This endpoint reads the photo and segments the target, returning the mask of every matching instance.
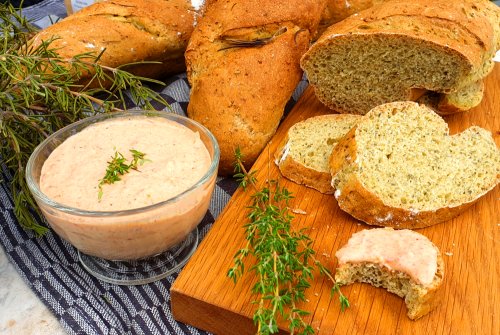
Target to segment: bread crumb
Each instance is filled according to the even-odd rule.
[[[445,252],[445,255],[448,256],[453,256],[453,253],[451,252]]]
[[[337,189],[334,194],[334,196],[337,200],[340,196],[341,194],[341,191],[338,189]]]
[[[301,209],[291,209],[292,212],[296,214],[300,214],[305,215],[307,214],[307,212]]]

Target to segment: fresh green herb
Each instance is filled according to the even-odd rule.
[[[288,213],[288,203],[292,196],[290,192],[273,180],[268,180],[265,187],[259,190],[256,185],[255,173],[248,173],[243,165],[241,152],[236,150],[235,176],[239,181],[240,185],[245,189],[251,186],[256,191],[252,196],[252,202],[248,216],[249,222],[245,226],[247,244],[237,252],[234,258],[234,265],[228,272],[228,276],[235,282],[244,274],[244,258],[250,255],[256,258],[256,263],[251,269],[258,277],[257,283],[252,287],[252,292],[260,296],[256,302],[257,307],[252,320],[258,325],[257,334],[272,334],[278,332],[278,316],[282,317],[288,323],[291,334],[312,334],[315,332],[303,317],[310,313],[297,307],[297,303],[305,301],[305,290],[310,287],[310,281],[313,277],[314,266],[333,283],[332,294],[338,293],[342,312],[350,306],[346,297],[341,292],[330,271],[321,264],[315,257],[315,251],[311,248],[312,240],[305,234],[304,230],[297,232],[292,230],[291,223],[293,216]]]
[[[22,226],[40,236],[49,229],[38,224],[34,217],[43,217],[28,188],[25,179],[25,167],[30,155],[38,144],[55,131],[73,122],[97,113],[118,111],[126,106],[125,88],[139,108],[154,109],[150,101],[156,101],[166,106],[169,104],[158,94],[143,84],[143,82],[162,84],[158,81],[136,76],[120,68],[113,68],[100,65],[98,61],[103,54],[87,53],[76,55],[71,59],[65,59],[58,55],[58,50],[51,46],[53,40],[45,41],[36,48],[29,41],[37,31],[19,11],[9,4],[0,3],[0,157],[12,176],[9,185],[13,198],[15,215]],[[82,78],[89,73],[93,76],[85,82],[93,84],[82,84]]]
[[[121,176],[127,173],[132,169],[138,171],[138,165],[142,165],[149,160],[145,159],[145,154],[133,149],[128,150],[132,153],[132,160],[128,165],[126,158],[119,152],[117,150],[111,160],[108,164],[105,175],[99,182],[98,187],[98,199],[102,200],[103,190],[102,186],[105,184],[112,184],[116,182],[121,180]]]

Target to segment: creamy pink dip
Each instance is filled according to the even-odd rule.
[[[109,120],[95,124],[70,137],[54,150],[43,165],[40,180],[40,189],[51,199],[67,206],[85,210],[100,211],[112,211],[138,208],[154,204],[171,198],[193,186],[207,172],[211,162],[210,156],[199,135],[183,125],[161,117],[129,117]],[[121,177],[121,180],[111,184],[104,184],[102,198],[98,200],[98,184],[105,174],[108,163],[117,151],[124,155],[128,162],[132,160],[131,148],[146,154],[146,162],[138,167],[138,171],[132,170]]]
[[[376,229],[366,229],[352,235],[347,244],[336,252],[336,256],[338,259],[339,265],[349,263],[374,263],[385,267],[391,270],[400,271],[407,274],[418,283],[425,285],[432,283],[437,270],[437,258],[438,254],[437,249],[428,238],[411,230],[395,230],[391,228],[378,228]]]
[[[58,203],[81,210],[101,212],[136,209],[160,203],[174,197],[190,188],[206,174],[211,164],[210,154],[197,133],[178,123],[161,117],[131,116],[110,119],[93,125],[70,137],[54,150],[43,165],[40,180],[40,188],[43,193]],[[55,231],[85,253],[109,259],[135,259],[153,255],[166,250],[184,239],[202,219],[208,207],[216,176],[215,174],[202,186],[171,203],[154,206],[153,208],[123,215],[77,215],[41,206],[42,211]],[[139,166],[138,171],[132,170],[115,183],[103,185],[102,199],[98,198],[98,186],[115,151],[122,153],[128,161],[133,157],[128,149],[134,149],[146,154],[147,162]]]

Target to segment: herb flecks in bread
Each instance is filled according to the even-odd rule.
[[[283,176],[297,183],[311,187],[323,193],[333,193],[334,190],[331,185],[331,176],[328,163],[329,157],[333,148],[337,143],[354,125],[361,117],[360,115],[337,114],[331,114],[309,118],[294,125],[288,130],[287,135],[278,148],[275,154],[275,162],[278,166]]]
[[[369,224],[402,228],[418,228],[428,226],[454,218],[497,185],[500,180],[500,152],[495,143],[490,132],[477,126],[472,127],[459,134],[449,136],[447,125],[443,119],[426,106],[411,102],[395,102],[379,106],[371,110],[339,143],[334,149],[330,158],[330,167],[337,198],[340,208],[357,218]]]
[[[441,287],[443,282],[444,272],[444,262],[438,249],[427,237],[410,230],[394,230],[390,228],[382,228],[359,231],[352,236],[346,245],[337,251],[336,255],[339,261],[335,276],[336,281],[343,286],[355,282],[361,282],[368,283],[376,287],[382,287],[404,299],[407,307],[407,314],[410,319],[415,320],[427,314],[439,304],[442,291]]]
[[[338,112],[364,114],[374,107],[387,102],[418,99],[427,90],[446,94],[455,92],[484,78],[492,69],[494,65],[492,59],[498,47],[498,29],[497,8],[491,8],[488,1],[462,1],[424,0],[413,2],[395,0],[373,7],[350,17],[330,27],[301,59],[301,66],[305,70],[318,98],[329,107]]]
[[[303,74],[299,65],[300,57],[305,53],[316,30],[325,3],[320,0],[294,1],[282,2],[255,0],[209,1],[191,37],[186,52],[187,75],[191,86],[190,99],[187,111],[188,115],[208,128],[218,140],[221,152],[219,174],[231,174],[233,170],[233,161],[235,149],[239,147],[244,155],[247,169],[256,160],[261,151],[274,134],[282,117],[286,105]]]

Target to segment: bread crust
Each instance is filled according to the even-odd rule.
[[[70,59],[75,55],[94,51],[96,55],[105,49],[99,63],[105,66],[116,67],[126,64],[144,61],[156,61],[162,64],[142,64],[123,68],[128,71],[140,76],[155,78],[181,72],[185,69],[184,52],[193,29],[193,25],[195,12],[188,0],[109,0],[95,3],[41,31],[32,39],[33,46],[39,46],[42,41],[57,38],[51,42],[51,47],[57,49],[62,58]],[[87,73],[84,79],[88,79],[92,73]]]
[[[300,57],[307,50],[312,34],[315,32],[324,3],[319,0],[295,1],[282,2],[249,0],[233,0],[231,1],[212,1],[206,6],[203,17],[199,20],[185,53],[187,65],[188,78],[192,87],[188,111],[188,116],[200,122],[213,132],[218,141],[221,151],[219,174],[225,175],[233,173],[234,155],[236,148],[240,148],[247,168],[251,166],[274,133],[283,115],[284,108],[303,74],[299,64]],[[256,47],[234,47],[228,40],[241,40],[250,41],[261,37],[269,38],[268,42]]]
[[[432,48],[445,55],[452,56],[459,65],[457,73],[452,81],[446,84],[421,82],[415,81],[395,83],[395,88],[399,88],[397,100],[417,100],[413,89],[423,89],[443,93],[451,93],[482,79],[493,69],[494,64],[491,60],[498,46],[498,27],[494,27],[495,16],[499,10],[490,8],[488,1],[454,1],[452,6],[449,1],[439,0],[433,1],[421,0],[412,2],[399,0],[394,0],[362,11],[329,27],[319,39],[301,59],[301,66],[306,71],[318,97],[324,104],[337,112],[365,114],[369,110],[355,110],[334,101],[335,97],[330,97],[318,79],[313,78],[314,65],[322,60],[317,58],[321,50],[335,47],[336,43],[348,44],[351,39],[399,39],[402,43],[407,40],[413,47]],[[372,107],[389,101],[385,100],[372,103]],[[443,104],[443,109],[448,107]]]
[[[288,134],[278,147],[278,149],[275,154],[275,162],[278,166],[282,175],[298,184],[304,185],[308,187],[313,188],[324,194],[333,194],[334,190],[331,184],[331,176],[330,172],[323,172],[306,166],[293,159],[290,155],[286,155],[287,145],[289,139]]]
[[[293,125],[287,132],[287,134],[278,145],[278,148],[274,154],[275,163],[279,168],[283,176],[295,182],[317,190],[322,193],[327,194],[333,194],[334,190],[331,184],[332,179],[329,170],[325,171],[321,171],[309,166],[303,164],[293,158],[293,155],[289,154],[290,139],[289,132],[293,130]],[[336,127],[334,123],[347,122],[352,119],[353,115],[343,114],[329,114],[313,117],[313,119],[331,123],[331,127]],[[340,138],[339,136],[336,140]]]
[[[489,189],[478,195],[470,201],[460,204],[429,210],[415,211],[386,204],[379,196],[365,187],[358,172],[360,167],[357,157],[358,147],[356,139],[356,133],[358,126],[354,126],[339,142],[333,150],[329,159],[329,163],[333,186],[336,190],[335,195],[340,208],[357,219],[371,225],[390,227],[397,229],[415,229],[422,228],[450,220],[457,216],[475,203],[484,195],[497,185],[495,183]],[[338,185],[339,181],[337,177],[338,173],[343,173],[342,187]],[[395,104],[405,104],[401,102]],[[397,109],[392,111],[396,113]]]
[[[321,19],[319,27],[319,33],[323,32],[331,25],[338,22],[343,20],[351,15],[368,8],[388,0],[353,0],[349,1],[341,0],[326,0],[327,4],[323,13]]]

